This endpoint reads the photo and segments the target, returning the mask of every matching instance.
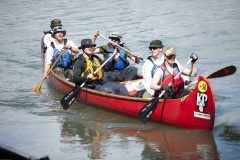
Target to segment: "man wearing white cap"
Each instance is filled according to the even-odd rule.
[[[67,78],[71,79],[73,75],[72,64],[72,60],[71,55],[73,56],[80,52],[78,48],[73,41],[65,39],[66,31],[60,26],[53,28],[53,32],[52,35],[53,41],[46,51],[46,55],[44,61],[44,69],[43,78],[47,78],[47,73],[50,68],[51,65],[56,61],[58,57],[61,53],[63,49],[66,49],[64,53],[62,54],[61,58],[57,61],[54,69],[53,70],[59,75],[63,78]]]
[[[130,51],[130,49],[122,43],[122,36],[121,34],[117,32],[113,32],[109,37],[113,43],[109,43],[105,45],[103,45],[97,48],[95,48],[94,52],[95,54],[102,53],[104,58],[105,59],[106,59],[111,56],[111,54],[117,52],[115,56],[110,60],[110,62],[112,61],[116,64],[112,65],[114,66],[111,71],[109,71],[105,72],[105,74],[104,78],[109,81],[127,81],[135,79],[138,71],[136,67],[130,66],[128,65],[130,64],[126,57],[128,57],[134,61],[135,63],[139,63],[139,61],[138,54],[135,52],[132,54],[117,46],[118,45],[124,48],[129,51]],[[96,31],[93,34],[93,38],[92,40],[95,45],[95,43],[97,36],[99,36],[99,33],[100,32]]]
[[[42,44],[42,52],[45,53],[48,46],[49,48],[51,44],[51,43],[54,40],[51,35],[52,35],[53,31],[54,28],[57,27],[62,27],[61,21],[58,19],[53,19],[51,22],[50,26],[51,30],[49,31],[43,31],[44,34]]]

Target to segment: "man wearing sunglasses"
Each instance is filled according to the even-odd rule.
[[[164,63],[156,68],[150,87],[154,90],[156,91],[155,96],[157,96],[164,90],[166,91],[164,95],[164,98],[181,98],[189,93],[188,90],[184,90],[184,81],[181,75],[179,76],[174,80],[173,80],[176,75],[181,71],[183,67],[181,64],[177,64],[175,60],[176,60],[176,53],[175,49],[171,47],[167,47],[164,52]],[[190,58],[192,58],[191,67],[191,69],[186,68],[182,71],[182,75],[193,77],[197,76],[197,71],[196,62],[198,59],[197,55],[194,53],[190,55]],[[172,85],[169,88],[168,84],[172,81]]]
[[[150,53],[151,51],[151,56],[148,57],[143,66],[142,75],[143,73],[143,82],[146,90],[143,94],[142,98],[152,98],[153,95],[154,97],[155,92],[154,90],[150,88],[151,82],[152,82],[152,78],[157,66],[161,65],[164,61],[164,58],[163,53],[162,55],[164,45],[163,45],[161,40],[154,40],[150,43],[149,47]],[[190,79],[186,76],[184,76],[184,80],[188,80],[187,81]],[[178,64],[180,63],[175,58],[175,62]]]
[[[97,48],[95,48],[94,52],[95,54],[102,53],[104,58],[105,59],[106,59],[111,56],[114,52],[118,52],[117,53],[109,62],[113,61],[114,63],[113,67],[111,71],[104,72],[104,79],[108,80],[109,81],[127,81],[135,79],[138,71],[136,67],[130,66],[129,67],[130,63],[127,59],[127,57],[134,61],[135,63],[139,63],[140,61],[138,57],[138,53],[135,52],[132,54],[119,47],[115,45],[116,44],[124,48],[127,50],[131,51],[129,48],[122,43],[122,36],[121,34],[117,32],[113,32],[109,37],[109,38],[112,42],[116,43],[114,44],[110,43],[101,46]],[[95,31],[93,34],[93,38],[92,40],[94,44],[98,35],[99,37],[99,32]]]

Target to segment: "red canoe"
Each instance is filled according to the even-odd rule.
[[[198,130],[210,132],[213,130],[215,117],[215,105],[213,91],[211,85],[207,79],[203,76],[199,76],[196,86],[191,93],[187,96],[183,98],[175,99],[160,99],[158,105],[156,109],[152,115],[149,120],[155,122],[174,126],[182,128]],[[77,100],[81,102],[97,108],[134,118],[138,118],[138,113],[141,108],[151,99],[147,98],[141,98],[122,96],[101,92],[83,87],[79,93],[78,92]],[[68,93],[76,85],[62,78],[52,71],[49,75],[48,81],[58,90],[64,94]]]
[[[199,76],[198,81],[195,88],[188,96],[181,99],[165,99],[167,100],[160,99],[157,107],[155,111],[149,120],[156,122],[175,126],[188,129],[202,130],[203,131],[211,132],[213,129],[215,117],[215,105],[213,91],[211,86],[208,80],[202,76]],[[141,98],[122,96],[101,92],[83,87],[77,98],[77,100],[81,102],[97,108],[105,110],[130,117],[138,118],[138,111],[151,99],[147,98]],[[50,72],[48,80],[56,89],[65,94],[72,90],[75,84],[63,79],[53,72]]]

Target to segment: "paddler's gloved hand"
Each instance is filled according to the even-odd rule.
[[[185,83],[185,85],[189,85],[192,81],[190,81],[186,80]]]
[[[163,85],[162,87],[161,85],[160,91],[164,91],[165,89],[165,92],[162,98],[166,99],[170,98],[174,98],[175,93],[174,95],[174,89],[171,87],[167,85]]]
[[[194,53],[192,53],[190,57],[191,59],[192,57],[192,61],[193,63],[197,61],[198,60],[198,56]]]
[[[170,89],[171,88],[167,85],[164,85],[160,87],[160,91],[166,90],[164,91],[166,91]]]

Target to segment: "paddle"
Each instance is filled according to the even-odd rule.
[[[56,64],[59,60],[62,55],[65,51],[67,49],[62,50],[62,51],[56,60],[48,71],[46,76],[48,76]],[[34,88],[31,90],[35,92],[40,92],[41,87],[45,79],[44,77],[41,82]]]
[[[132,52],[121,46],[108,39],[101,35],[99,35],[99,36],[113,44],[119,47],[120,48],[121,48],[126,51],[132,54],[134,54]],[[145,61],[143,58],[138,56],[139,59]]]
[[[164,90],[159,96],[154,98],[148,102],[142,107],[138,113],[138,116],[140,120],[144,125],[151,116],[155,110],[158,104],[159,100],[166,91]],[[168,85],[169,86],[173,85],[172,84],[175,80],[182,72],[192,60],[192,59],[191,57],[187,63],[174,78]]]
[[[231,65],[232,66],[228,66],[221,69],[208,75],[208,76],[205,77],[209,79],[212,78],[217,78],[231,75],[235,73],[237,69],[236,68],[235,66]],[[196,81],[192,82],[192,85],[197,83],[197,79]],[[185,88],[187,88],[186,86]]]
[[[88,80],[84,81],[80,86],[78,85],[77,85],[70,91],[61,99],[61,104],[65,111],[66,110],[72,105],[72,104],[75,100],[77,96],[77,94],[80,90],[85,84]],[[118,52],[114,53],[99,67],[93,74],[96,74],[110,59]]]

